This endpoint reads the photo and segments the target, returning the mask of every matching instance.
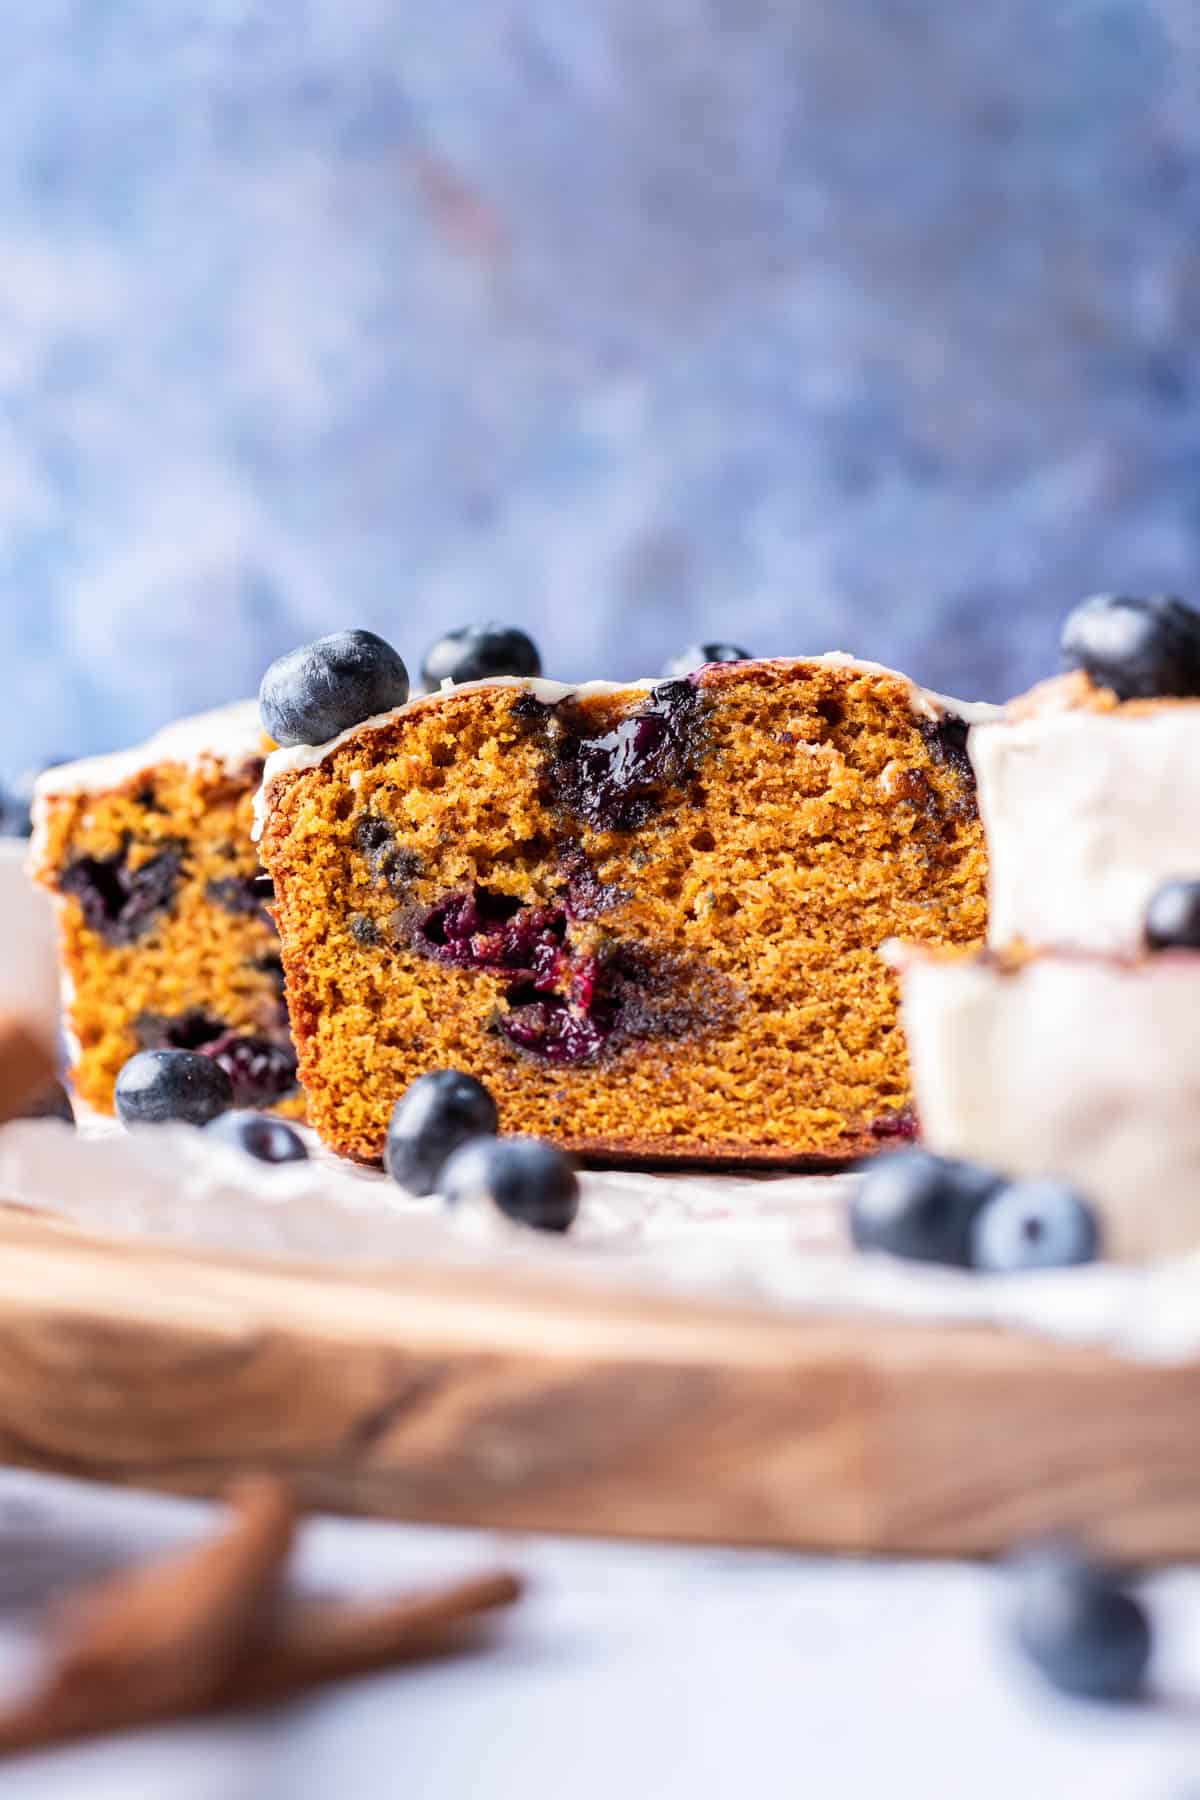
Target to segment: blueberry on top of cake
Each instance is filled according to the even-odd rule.
[[[245,702],[176,724],[136,749],[51,768],[37,781],[33,870],[55,899],[64,985],[64,1009],[76,1091],[89,1106],[111,1112],[117,1076],[130,1057],[143,1050],[190,1050],[216,1059],[233,1083],[239,1104],[302,1110],[283,997],[277,935],[267,908],[271,897],[251,837],[253,799],[271,741],[264,737],[254,702]]]
[[[330,1146],[360,1159],[379,1159],[395,1102],[421,1074],[451,1067],[482,1081],[496,1100],[502,1133],[544,1137],[577,1151],[668,1160],[839,1161],[908,1133],[909,1079],[892,978],[875,953],[896,932],[940,943],[972,943],[984,933],[985,853],[963,741],[970,713],[877,666],[836,656],[802,660],[711,662],[684,679],[569,687],[532,677],[500,676],[453,685],[348,727],[327,743],[279,751],[269,760],[258,804],[261,857],[272,878],[300,1068],[312,1120]]]

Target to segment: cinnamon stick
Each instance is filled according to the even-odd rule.
[[[51,1639],[48,1675],[32,1694],[0,1712],[0,1751],[44,1745],[196,1711],[212,1703],[225,1688],[276,1591],[294,1531],[294,1509],[284,1490],[271,1481],[246,1481],[231,1491],[232,1521],[224,1531],[195,1548],[123,1572],[67,1606]]]
[[[344,1678],[446,1653],[462,1644],[464,1636],[486,1613],[514,1602],[522,1592],[520,1580],[510,1572],[501,1571],[385,1602],[337,1602],[304,1604],[234,1672],[222,1703],[237,1707],[255,1706],[283,1699],[319,1683]]]

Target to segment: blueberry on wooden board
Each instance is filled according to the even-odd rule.
[[[452,630],[437,640],[427,652],[422,665],[422,680],[427,690],[434,691],[446,680],[456,684],[498,676],[535,677],[541,674],[541,660],[536,646],[527,634],[517,628],[490,622]]]
[[[496,1104],[485,1086],[470,1074],[449,1069],[430,1072],[416,1079],[393,1108],[385,1145],[385,1165],[392,1178],[410,1193],[423,1196],[434,1192],[446,1161],[456,1151],[474,1139],[493,1136],[499,1127]]]
[[[455,1152],[441,1172],[437,1190],[452,1205],[479,1199],[490,1201],[510,1219],[543,1231],[566,1232],[576,1218],[579,1206],[579,1183],[571,1158],[551,1144],[535,1138],[480,1138]]]
[[[864,1169],[850,1204],[850,1233],[857,1249],[883,1251],[898,1257],[962,1267],[970,1266],[973,1227],[981,1207],[1002,1184],[1002,1177],[993,1170],[964,1161],[941,1157],[924,1150],[909,1150],[877,1156]]]
[[[985,1202],[974,1220],[971,1237],[971,1265],[984,1272],[1003,1273],[1087,1264],[1097,1259],[1101,1251],[1101,1231],[1097,1215],[1089,1203],[1068,1183],[1048,1178],[1034,1178],[1003,1185]]]
[[[118,1117],[126,1126],[175,1122],[204,1125],[233,1106],[233,1088],[227,1072],[213,1059],[194,1051],[165,1049],[139,1051],[120,1069],[115,1088],[115,1104]]]
[[[278,1164],[308,1160],[308,1151],[301,1136],[284,1121],[256,1111],[232,1111],[217,1117],[204,1128],[215,1137],[259,1161]]]
[[[1200,949],[1200,880],[1177,879],[1163,884],[1152,895],[1146,911],[1144,925],[1144,942],[1149,950],[1160,950],[1174,948]]]
[[[370,631],[352,630],[331,634],[281,656],[271,664],[263,678],[258,699],[263,728],[280,746],[320,745],[369,718],[404,704],[409,697],[409,677],[402,659],[388,643]]]
[[[1069,614],[1062,631],[1062,652],[1069,667],[1084,670],[1097,685],[1110,689],[1121,699],[1200,696],[1200,613],[1172,595],[1146,598],[1103,594],[1084,601]]]

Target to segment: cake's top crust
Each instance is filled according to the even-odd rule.
[[[259,720],[257,701],[244,700],[172,723],[136,747],[55,766],[39,777],[34,793],[39,800],[53,795],[111,791],[162,764],[192,766],[208,761],[234,771],[262,758],[269,743]]]
[[[622,693],[649,693],[667,678],[646,678],[625,682],[594,681],[578,685],[565,684],[545,678],[503,676],[455,685],[448,682],[434,693],[414,695],[405,705],[362,721],[323,745],[278,748],[267,759],[262,783],[255,800],[255,837],[260,836],[271,808],[273,790],[283,777],[318,766],[358,734],[385,728],[399,718],[420,708],[439,704],[447,698],[478,691],[508,688],[528,694],[544,705],[555,705],[568,698],[580,700]],[[844,652],[831,652],[818,657],[765,659],[710,667],[726,672],[764,666],[798,670],[808,667],[841,667],[864,674],[880,675],[906,684],[914,713],[921,718],[936,721],[953,715],[972,725],[1001,716],[999,707],[984,702],[961,702],[920,687],[904,675],[879,663],[857,659]],[[698,671],[700,682],[704,685],[704,671]]]
[[[1129,718],[1144,718],[1196,709],[1197,703],[1194,698],[1169,696],[1122,700],[1111,689],[1098,685],[1081,669],[1046,680],[1009,702],[1000,713],[999,722],[1012,725],[1026,721],[1076,715]]]

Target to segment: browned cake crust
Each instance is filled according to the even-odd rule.
[[[203,753],[182,760],[165,753],[156,762],[148,745],[144,765],[135,752],[79,766],[79,784],[38,795],[33,872],[55,897],[74,1089],[83,1101],[99,1111],[112,1112],[114,1083],[125,1061],[140,1049],[161,1046],[202,1050],[226,1064],[241,1104],[272,1104],[291,1116],[304,1115],[284,1005],[282,961],[252,835],[253,799],[269,744],[256,733],[257,749],[234,759]],[[91,774],[112,762],[116,778],[108,785]]]
[[[936,943],[974,943],[985,931],[985,854],[961,720],[922,717],[904,678],[850,664],[817,661],[722,664],[686,681],[543,702],[526,686],[496,683],[446,691],[350,734],[313,766],[284,768],[270,779],[261,855],[273,878],[293,1027],[312,1123],[335,1150],[367,1161],[379,1158],[392,1104],[418,1074],[450,1065],[477,1074],[495,1093],[504,1131],[542,1134],[585,1156],[822,1166],[889,1144],[911,1131],[909,1076],[892,975],[877,953],[889,936]]]

